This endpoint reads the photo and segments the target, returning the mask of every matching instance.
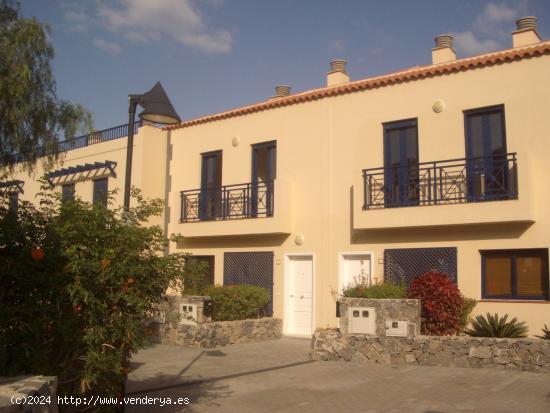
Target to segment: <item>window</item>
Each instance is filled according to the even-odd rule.
[[[198,256],[192,255],[187,258],[186,261],[187,264],[196,265],[202,264],[205,266],[204,281],[206,285],[214,285],[215,263],[215,256]]]
[[[93,203],[101,203],[106,206],[107,204],[108,181],[108,178],[100,178],[102,179],[97,179],[93,181]]]
[[[75,188],[75,183],[68,183],[70,184],[66,184],[62,185],[61,197],[62,201],[69,201],[74,200]]]
[[[532,300],[549,300],[548,249],[526,249],[524,250],[499,250],[481,251],[482,259],[482,298]]]
[[[453,282],[457,282],[457,247],[435,247],[431,248],[416,248],[384,249],[384,280],[399,283],[404,282],[408,285],[416,278],[430,271],[436,271],[447,274]]]
[[[212,151],[214,152],[202,153],[201,185],[200,216],[202,220],[212,220],[222,216],[222,151]]]
[[[8,196],[8,210],[13,213],[15,214],[17,213],[18,205],[18,201],[19,193],[17,192],[10,192]]]
[[[468,196],[471,201],[501,199],[507,199],[515,191],[513,187],[514,180],[509,178],[510,173],[508,169],[504,109],[502,105],[464,111],[465,123],[466,155],[468,159],[467,167],[468,187]]]
[[[385,192],[385,207],[392,207],[418,205],[419,201],[419,172],[418,135],[417,120],[415,119],[401,121],[384,123],[384,181],[386,189]]]
[[[270,301],[263,310],[263,316],[272,316],[273,304],[273,251],[267,252],[230,252],[224,253],[224,285],[253,285],[265,288],[269,291],[270,297]]]
[[[252,168],[251,215],[255,217],[259,215],[272,216],[274,204],[274,181],[276,177],[276,141],[271,141],[252,145]]]

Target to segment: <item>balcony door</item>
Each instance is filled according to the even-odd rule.
[[[252,183],[251,206],[251,215],[256,216],[260,215],[269,217],[273,215],[274,190],[274,181],[276,177],[276,142],[272,141],[263,143],[252,145]]]
[[[222,151],[215,151],[202,154],[201,186],[200,207],[200,220],[211,220],[221,216],[222,210]]]
[[[419,171],[418,138],[417,123],[416,119],[411,119],[402,121],[386,123],[384,125],[384,197],[385,207],[411,206],[419,204]]]
[[[508,166],[505,130],[504,107],[500,105],[486,108],[465,111],[466,155],[468,159],[466,167],[468,195],[469,201],[478,201],[507,198],[509,191]]]

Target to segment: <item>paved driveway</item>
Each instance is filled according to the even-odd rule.
[[[366,363],[324,362],[310,362],[308,356],[310,340],[285,338],[267,342],[237,345],[210,350],[205,350],[163,345],[158,345],[140,352],[134,358],[127,389],[128,395],[138,398],[157,397],[156,405],[144,405],[128,406],[126,412],[234,412],[243,413],[274,412],[296,413],[339,412],[408,412],[431,413],[470,412],[550,413],[550,375],[492,370],[408,366],[404,367],[383,366]],[[178,398],[189,398],[191,404],[176,406],[158,405],[168,398],[173,402]]]

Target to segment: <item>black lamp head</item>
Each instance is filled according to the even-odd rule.
[[[157,82],[150,90],[142,95],[136,97],[138,103],[145,109],[138,115],[143,119],[154,123],[165,124],[173,124],[180,123],[181,120],[171,103],[160,82]]]

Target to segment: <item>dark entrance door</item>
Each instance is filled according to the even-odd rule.
[[[200,220],[211,220],[221,216],[222,208],[222,151],[215,151],[202,154],[201,186],[200,207]]]
[[[473,110],[465,112],[466,155],[468,159],[466,166],[467,170],[468,200],[475,201],[508,198],[508,169],[504,113],[504,107],[500,105],[492,107]]]
[[[418,205],[419,201],[419,171],[418,140],[417,123],[416,119],[412,119],[402,121],[387,123],[384,124],[384,161],[385,207],[390,207]]]
[[[269,216],[273,216],[274,181],[276,177],[276,141],[252,145],[252,183],[251,206],[251,215],[256,216],[260,215]]]
[[[265,288],[269,291],[270,297],[270,301],[263,310],[265,316],[272,316],[273,282],[273,252],[269,251],[267,252],[233,252],[224,254],[224,285],[253,285]]]

